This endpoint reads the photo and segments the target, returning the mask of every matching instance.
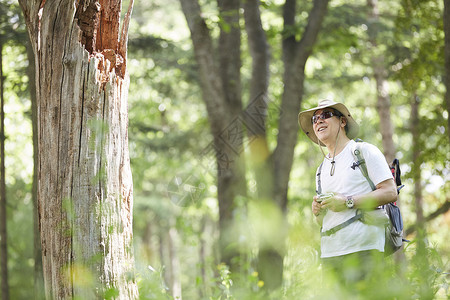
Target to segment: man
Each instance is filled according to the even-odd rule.
[[[365,160],[369,176],[377,188],[372,191],[371,187],[359,168],[354,166],[355,160],[352,151],[356,142],[352,140],[358,135],[359,127],[344,104],[328,100],[320,100],[318,106],[299,113],[298,117],[301,128],[314,143],[318,144],[325,157],[322,164],[318,169],[317,186],[321,186],[322,194],[333,192],[333,196],[321,202],[319,195],[314,196],[312,204],[312,211],[321,227],[321,256],[324,267],[328,270],[335,271],[344,282],[349,284],[363,280],[372,272],[377,260],[381,258],[384,250],[385,236],[384,223],[386,217],[382,209],[376,209],[380,206],[396,200],[397,196],[396,186],[387,162],[379,149],[369,143],[362,143],[360,149]],[[353,218],[363,211],[364,219]],[[327,156],[323,153],[322,146],[326,147],[328,151]],[[344,268],[349,264],[357,267],[349,269]],[[379,222],[367,220],[384,220]]]

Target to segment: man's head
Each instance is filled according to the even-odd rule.
[[[340,127],[344,129],[348,138],[353,139],[358,135],[359,127],[344,104],[335,102],[330,100],[320,100],[318,106],[301,112],[298,117],[299,123],[302,129],[311,140],[317,144],[318,140],[323,141],[330,138],[330,134],[335,132]],[[324,145],[321,141],[320,145]]]

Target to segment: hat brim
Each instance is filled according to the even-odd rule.
[[[321,146],[325,146],[317,137],[314,132],[313,127],[312,120],[311,122],[312,117],[317,110],[327,108],[333,108],[337,110],[343,114],[347,120],[348,131],[347,132],[347,136],[349,139],[353,139],[357,137],[359,130],[359,126],[353,118],[347,108],[344,104],[330,101],[330,105],[325,105],[319,106],[300,112],[298,116],[298,121],[300,126],[304,133],[308,136],[310,140],[317,144],[319,141]]]

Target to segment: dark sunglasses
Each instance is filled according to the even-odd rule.
[[[334,116],[336,116],[338,117],[342,115],[336,112],[330,111],[326,111],[324,112],[320,113],[322,114],[312,116],[312,123],[315,124],[317,123],[319,119],[323,119],[322,120],[330,118]]]

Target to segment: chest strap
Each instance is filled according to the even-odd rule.
[[[363,213],[358,209],[357,209],[355,214],[356,215],[344,222],[324,232],[321,231],[321,235],[322,237],[327,236],[329,236],[346,227],[356,221],[359,220],[363,221]]]

